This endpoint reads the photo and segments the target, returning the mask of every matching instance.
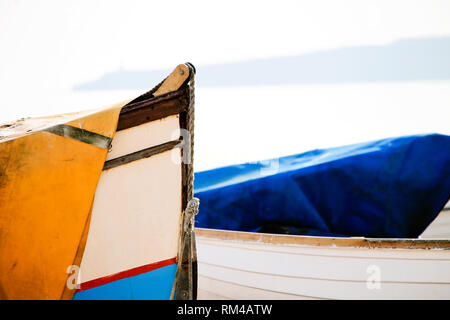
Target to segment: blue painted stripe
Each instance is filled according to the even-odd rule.
[[[170,299],[171,291],[174,283],[177,265],[173,264],[135,276],[119,280],[93,288],[77,292],[74,296],[73,300],[166,300]]]

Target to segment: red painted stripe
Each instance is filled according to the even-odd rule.
[[[107,276],[91,280],[80,284],[80,287],[77,292],[93,288],[122,279],[134,276],[141,274],[176,263],[177,257],[173,258],[138,267]]]

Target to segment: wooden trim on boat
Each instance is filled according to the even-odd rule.
[[[78,141],[96,146],[100,148],[106,149],[110,146],[112,139],[106,136],[93,132],[76,127],[69,125],[64,124],[60,124],[43,130],[44,131],[68,138],[73,139]]]
[[[321,246],[346,247],[365,248],[416,249],[441,249],[450,250],[450,239],[383,239],[356,237],[340,238],[290,235],[272,234],[222,230],[199,228],[195,228],[195,232],[198,237],[208,238],[222,240],[255,242],[262,243],[275,244]]]
[[[175,115],[179,115],[180,129],[185,127],[181,125],[186,123],[186,116],[189,105],[189,89],[186,85],[186,81],[189,75],[189,69],[184,65],[179,65],[166,79],[160,86],[161,90],[158,89],[153,95],[145,94],[149,96],[146,98],[144,94],[141,99],[134,100],[123,107],[120,112],[117,127],[117,131],[128,129],[150,122],[163,119]],[[167,151],[177,147],[182,146],[183,140],[179,140],[171,141],[110,160],[105,162],[103,170],[107,170],[115,167],[121,165]],[[185,184],[185,178],[183,175],[183,187]],[[173,89],[177,91],[166,92]]]
[[[181,131],[188,131],[188,137],[182,134],[184,146],[181,149],[181,157],[183,160],[181,163],[181,172],[182,182],[181,187],[182,191],[181,204],[183,213],[181,221],[182,225],[180,229],[179,257],[179,263],[173,288],[171,298],[184,300],[188,299],[197,300],[197,256],[195,240],[195,234],[192,226],[188,221],[189,217],[186,217],[186,210],[188,206],[188,202],[193,195],[193,189],[190,184],[193,180],[192,159],[193,135],[194,135],[192,123],[194,110],[193,99],[194,101],[193,88],[193,84],[195,69],[192,64],[187,63],[185,67],[189,70],[189,78],[186,80],[190,82],[186,92],[186,107],[179,115],[179,127]]]
[[[142,101],[131,103],[123,107],[120,113],[119,119],[117,127],[117,131],[123,130],[143,124],[148,122],[158,120],[173,115],[179,114],[187,110],[189,104],[188,99],[188,88],[183,88],[177,91],[168,93]]]
[[[190,76],[190,71],[188,67],[184,64],[179,64],[172,72],[163,82],[159,87],[154,93],[153,95],[156,97],[172,91],[178,90],[183,84],[187,82]]]
[[[183,141],[180,139],[171,141],[155,146],[129,154],[113,159],[106,161],[102,170],[106,170],[122,165],[138,160],[145,158],[171,150],[182,145]]]
[[[187,164],[183,161],[181,164],[182,186],[182,197],[181,201],[182,207],[183,212],[187,206],[187,188],[188,178],[187,180],[188,172],[188,164]],[[187,124],[187,112],[181,112],[179,116],[179,126],[181,130],[189,130]],[[185,150],[181,149],[181,157],[183,160],[184,156],[184,151]]]

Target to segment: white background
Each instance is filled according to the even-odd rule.
[[[271,57],[280,57],[345,47],[390,43],[399,39],[450,35],[450,1],[336,1],[330,0],[300,1],[64,1],[0,1],[0,123],[22,117],[54,114],[103,106],[137,96],[144,90],[103,90],[91,91],[73,90],[74,86],[101,78],[104,74],[120,70],[138,71],[170,68],[187,61],[193,62],[201,74],[201,66]],[[197,171],[229,164],[275,157],[314,149],[401,135],[431,132],[450,134],[450,80],[427,81],[339,84],[323,84],[232,87],[201,87],[197,88],[195,167]],[[148,90],[155,84],[149,83]]]

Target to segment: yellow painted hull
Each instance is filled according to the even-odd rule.
[[[0,143],[0,299],[61,299],[66,288],[67,268],[74,263],[93,200],[97,184],[107,153],[107,149],[45,131],[25,132],[20,136]],[[120,110],[123,104],[86,115],[80,114],[79,118],[73,115],[67,124],[101,134],[110,138],[114,136]],[[70,299],[73,294],[68,293]]]

